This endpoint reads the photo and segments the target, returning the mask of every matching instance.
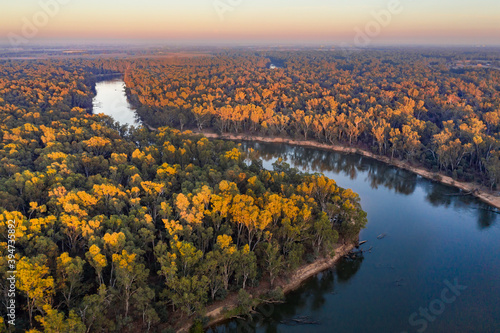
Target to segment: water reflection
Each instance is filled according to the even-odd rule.
[[[93,113],[95,114],[102,113],[111,116],[116,121],[122,125],[139,126],[140,122],[136,113],[128,101],[125,92],[125,84],[120,76],[112,79],[106,77],[105,80],[97,82],[95,87],[96,91],[96,95],[93,100]]]
[[[478,224],[480,228],[481,229],[485,229],[490,227],[494,225],[498,216],[499,212],[491,209],[488,205],[484,205],[484,207],[478,206]]]
[[[426,195],[425,200],[435,207],[442,206],[449,208],[464,210],[475,210],[475,214],[477,217],[477,224],[480,229],[489,228],[495,223],[499,213],[495,208],[485,203],[480,201],[471,195],[464,195],[459,190],[433,182],[423,181],[418,184],[426,190]]]
[[[341,282],[346,282],[350,280],[359,270],[364,259],[364,256],[362,252],[356,252],[342,258],[339,261],[336,265],[336,269],[338,280]]]
[[[279,156],[282,157],[293,166],[302,169],[307,168],[314,172],[328,172],[328,171],[347,176],[352,180],[356,180],[359,173],[366,174],[372,188],[377,189],[380,185],[394,190],[398,193],[409,195],[414,192],[417,180],[417,175],[404,170],[398,169],[382,163],[369,163],[373,160],[357,155],[349,155],[318,149],[313,149],[295,146],[258,143],[243,142],[242,147],[247,149],[251,148],[255,149],[257,156],[266,161],[272,160]]]
[[[295,326],[302,325],[312,330],[316,324],[322,324],[314,315],[303,315],[304,311],[313,312],[319,311],[325,306],[328,297],[335,294],[335,277],[336,271],[330,269],[310,279],[299,289],[287,295],[283,304],[278,304],[274,306],[272,311],[269,316],[265,317],[266,312],[261,309],[257,309],[258,313],[257,317],[265,318],[259,327],[267,332],[278,332],[278,325],[291,326]]]
[[[471,195],[463,195],[458,189],[425,179],[415,174],[363,156],[352,154],[343,154],[331,151],[283,144],[274,144],[250,142],[243,141],[241,145],[243,149],[253,148],[257,157],[269,162],[281,157],[292,166],[303,170],[307,169],[311,172],[330,172],[347,177],[352,180],[356,180],[361,175],[365,176],[365,180],[372,189],[377,189],[381,186],[397,193],[408,196],[414,193],[418,186],[425,190],[425,200],[435,207],[442,206],[449,208],[459,209],[476,210],[478,227],[482,229],[494,225],[498,211],[486,204],[481,202]]]
[[[208,332],[254,332],[258,326],[259,331],[272,332],[283,332],[283,326],[303,326],[305,331],[313,331],[316,325],[321,325],[321,319],[316,317],[314,313],[319,312],[326,306],[329,297],[334,297],[337,293],[335,286],[336,282],[343,283],[348,281],[360,270],[364,257],[362,252],[356,252],[342,258],[336,265],[336,267],[325,271],[309,279],[298,289],[286,295],[284,304],[263,304],[256,307],[255,312],[252,316],[245,318],[240,318],[220,326],[211,328]],[[305,312],[313,314],[304,316]]]

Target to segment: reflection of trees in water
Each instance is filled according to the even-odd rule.
[[[254,148],[259,157],[267,161],[280,157],[295,167],[302,169],[307,168],[314,172],[331,172],[344,175],[354,180],[358,177],[359,173],[364,173],[372,189],[376,189],[381,186],[402,194],[411,195],[415,190],[418,183],[426,192],[426,200],[434,206],[441,206],[464,210],[477,209],[477,222],[479,228],[487,228],[494,224],[498,217],[498,211],[486,204],[471,196],[455,195],[460,190],[421,178],[415,174],[366,157],[354,154],[345,154],[313,148],[300,147],[291,145],[248,142],[242,142],[243,149]]]
[[[322,308],[326,302],[326,295],[333,293],[335,281],[333,270],[327,270],[321,274],[310,279],[299,289],[286,295],[285,302],[280,304],[262,304],[256,307],[255,313],[251,318],[239,319],[235,320],[232,325],[229,323],[218,327],[225,332],[254,332],[256,327],[263,329],[267,332],[278,332],[278,326],[283,322],[309,311],[303,311],[307,309],[314,312]],[[212,332],[216,332],[213,328]]]
[[[456,209],[462,209],[469,205],[473,204],[473,197],[469,196],[458,196],[453,194],[459,193],[459,190],[451,187],[447,187],[437,183],[428,181],[423,181],[425,182],[421,182],[421,187],[425,189],[426,195],[426,200],[432,205],[437,207],[439,206],[452,207]]]
[[[326,302],[326,295],[334,291],[334,270],[327,270],[321,274],[312,278],[306,282],[304,286],[286,296],[286,301],[282,304],[275,304],[273,313],[263,321],[262,326],[266,332],[277,332],[280,322],[288,320],[309,311],[304,311],[304,307],[314,312],[322,308]],[[256,311],[265,314],[267,310],[262,311],[257,307]],[[255,319],[260,316],[261,319],[263,316],[257,315]]]
[[[435,182],[427,181],[422,181],[418,183],[425,189],[427,201],[434,206],[443,206],[447,208],[452,208],[456,210],[462,210],[466,211],[475,210],[475,214],[477,219],[478,228],[482,229],[487,228],[493,225],[496,221],[498,217],[498,210],[491,206],[470,195],[461,195],[462,194],[458,189],[440,184]]]
[[[362,252],[356,252],[346,256],[340,259],[336,266],[336,271],[339,282],[346,282],[352,278],[359,270],[364,259],[364,256]]]
[[[374,189],[377,189],[380,185],[401,194],[408,195],[412,194],[415,190],[417,183],[417,175],[385,164],[378,164],[370,164],[367,176],[370,182],[370,186]]]
[[[252,317],[252,322],[260,324],[260,328],[264,328],[265,332],[278,332],[278,326],[282,321],[286,321],[297,316],[297,315],[316,311],[324,307],[326,300],[326,295],[334,293],[335,287],[335,274],[340,282],[345,282],[352,278],[359,270],[364,259],[363,253],[353,253],[349,256],[343,257],[336,265],[334,270],[328,270],[317,276],[312,278],[306,282],[304,286],[286,296],[285,304],[273,304],[272,313],[269,314],[269,305],[262,305],[256,308],[257,314]],[[244,331],[249,325],[249,321],[243,321],[237,320],[238,331]]]
[[[338,174],[342,174],[353,180],[355,180],[360,172],[366,173],[369,181],[372,188],[384,187],[406,195],[413,193],[415,189],[417,176],[414,174],[371,159],[368,159],[359,155],[349,155],[318,149],[302,147],[297,147],[284,144],[244,143],[242,147],[247,148],[251,147],[255,149],[259,157],[267,161],[280,157],[288,161],[291,165],[300,169],[307,168],[314,172],[332,172]]]
[[[478,225],[480,229],[485,229],[490,227],[495,223],[498,216],[498,211],[492,210],[491,207],[485,204],[484,207],[478,207]]]
[[[318,310],[323,307],[326,301],[325,294],[333,292],[334,288],[334,273],[331,269],[327,271],[323,272],[321,278],[316,278],[312,280],[312,285],[313,286],[309,285],[309,293],[312,297],[311,302],[311,310]]]

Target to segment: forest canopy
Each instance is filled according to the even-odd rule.
[[[168,125],[183,129],[190,128],[215,130],[220,133],[238,133],[311,139],[324,143],[360,147],[377,154],[421,165],[429,170],[442,173],[463,181],[475,181],[496,190],[500,176],[499,132],[500,128],[500,59],[494,51],[465,50],[456,52],[445,50],[394,50],[381,51],[307,51],[257,52],[233,51],[221,52],[209,57],[137,60],[125,76],[129,99],[137,108],[138,114],[148,124],[155,127]],[[271,70],[270,63],[281,66]]]
[[[207,304],[224,298],[231,292],[255,286],[265,280],[272,285],[278,276],[285,276],[304,263],[332,254],[338,244],[355,242],[367,216],[360,207],[358,195],[320,174],[302,174],[281,160],[275,163],[273,171],[263,169],[255,154],[242,152],[237,144],[225,141],[210,141],[203,136],[162,126],[156,130],[123,127],[105,115],[91,115],[94,84],[100,75],[116,72],[125,73],[131,98],[148,100],[161,94],[164,89],[149,81],[149,94],[131,82],[144,75],[150,60],[72,60],[0,61],[0,248],[2,252],[0,270],[3,303],[7,300],[9,260],[15,260],[18,315],[16,328],[20,330],[59,332],[150,331],[176,324],[180,316],[201,316]],[[15,224],[15,251],[9,245],[9,226]],[[265,58],[249,57],[244,63],[265,65]],[[192,91],[184,91],[173,102],[187,101]],[[187,74],[174,86],[181,87],[191,74]],[[5,319],[0,324],[0,330],[5,330]],[[210,66],[214,59],[202,59]],[[206,93],[205,88],[200,85],[199,92]],[[4,306],[0,315],[6,319]],[[194,120],[194,113],[185,117]]]

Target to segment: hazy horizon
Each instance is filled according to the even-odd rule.
[[[140,3],[130,0],[112,1],[82,0],[26,0],[22,2],[3,2],[0,7],[3,13],[8,13],[0,23],[0,43],[21,46],[37,43],[124,43],[211,44],[247,44],[261,45],[281,43],[290,45],[305,44],[329,45],[342,44],[362,47],[382,45],[490,45],[495,46],[500,45],[500,3],[490,0],[481,0],[472,4],[463,0],[438,2],[427,0],[416,2],[405,0],[376,0],[354,3],[319,0],[312,4],[302,0],[281,1],[243,0],[193,0],[188,3],[181,3],[173,1],[146,0]]]

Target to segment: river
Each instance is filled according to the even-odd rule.
[[[125,90],[125,84],[122,78],[116,77],[109,80],[100,81],[96,83],[96,91],[97,93],[93,101],[93,113],[97,114],[102,113],[111,116],[116,121],[123,125],[138,126],[139,124],[136,114],[126,97]]]
[[[272,169],[272,163],[280,157],[305,172],[322,172],[343,187],[352,189],[360,195],[362,207],[368,214],[368,227],[361,232],[360,239],[368,241],[360,247],[367,251],[353,259],[344,259],[337,266],[310,279],[299,289],[287,295],[285,303],[260,306],[252,318],[232,320],[212,328],[212,332],[386,332],[500,332],[500,228],[499,217],[492,207],[470,196],[455,196],[457,189],[439,184],[369,158],[283,144],[270,144],[243,142],[242,149],[252,148],[260,153],[265,168]],[[113,80],[114,90],[107,84],[98,84],[95,102],[104,107],[106,100],[114,100],[118,87],[123,87],[122,83]],[[113,117],[113,103],[100,109]],[[122,91],[120,105],[124,105],[126,98]],[[315,323],[301,326],[301,321]]]

